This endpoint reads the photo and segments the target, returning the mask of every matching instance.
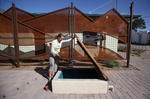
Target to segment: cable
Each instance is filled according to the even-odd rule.
[[[98,9],[102,8],[112,2],[112,0],[110,0],[107,2],[102,5],[101,5],[94,9],[88,12],[91,13]]]
[[[150,18],[150,16],[144,16],[141,18]]]
[[[13,2],[10,0],[0,0],[0,8],[4,9],[5,11],[8,7],[9,9],[9,7]]]

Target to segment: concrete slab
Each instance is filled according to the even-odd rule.
[[[60,79],[59,76],[61,75],[62,71],[58,71],[55,76],[53,80],[52,81],[52,89],[53,93],[62,94],[99,94],[99,93],[103,94],[107,93],[108,86],[108,82],[103,80],[97,79],[69,79],[71,78],[67,79]]]

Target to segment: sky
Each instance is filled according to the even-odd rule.
[[[143,16],[141,17],[145,20],[146,26],[147,28],[144,30],[150,31],[150,5],[150,0],[4,0],[0,0],[0,8],[7,10],[10,6],[11,7],[12,2],[15,3],[18,8],[22,9],[31,13],[46,13],[50,12],[63,8],[70,6],[70,3],[73,2],[74,6],[75,6],[83,12],[86,13],[99,14],[103,14],[105,13],[112,8],[117,8],[118,12],[122,14],[128,14],[130,13],[129,8],[131,1],[134,1],[134,14],[141,15]],[[117,3],[115,2],[117,1]]]

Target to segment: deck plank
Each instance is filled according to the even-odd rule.
[[[110,80],[109,83],[109,85],[113,85],[114,87],[114,91],[108,91],[108,93],[106,94],[86,94],[88,95],[82,94],[55,94],[49,91],[47,92],[44,90],[43,89],[44,85],[47,83],[47,79],[38,73],[32,70],[0,70],[0,99],[20,99],[20,97],[23,99],[34,99],[32,98],[41,99],[150,99],[150,77],[149,66],[147,62],[146,65],[147,66],[140,66],[144,63],[139,63],[143,61],[136,62],[136,60],[134,60],[130,62],[132,62],[137,65],[140,69],[141,70],[133,70],[135,69],[129,70],[121,70],[117,71],[113,70],[107,71],[108,76]]]
[[[142,85],[137,86],[139,85],[136,86],[137,82],[135,82],[135,78],[132,76],[129,78],[128,76],[127,80],[128,78],[128,83],[130,87],[131,87],[133,91],[138,97],[138,98],[143,97],[142,93],[144,92]],[[123,76],[124,78],[124,75]]]
[[[114,72],[113,75],[115,80],[116,78],[120,80],[116,80],[115,83],[117,83],[116,86],[114,86],[116,90],[117,87],[122,89],[124,92],[128,92],[130,97],[134,99],[134,98],[138,98],[137,97],[132,91],[132,90],[129,85],[125,82],[127,80],[125,79],[123,80],[119,74],[120,73]]]
[[[93,99],[101,99],[99,94],[95,94]]]
[[[132,78],[128,79],[128,80],[133,84],[131,85],[135,87],[137,91],[139,91],[139,93],[146,91],[146,88],[144,83],[140,78],[139,80],[140,75],[135,75],[137,76],[132,76]],[[131,74],[135,73],[133,72],[135,71],[131,72]],[[129,73],[129,72],[128,71],[128,73]],[[136,72],[136,74],[137,74],[137,73]],[[146,82],[146,81],[145,80],[145,82]],[[147,85],[147,87],[148,87],[148,86]],[[139,89],[140,89],[141,90],[139,90]]]

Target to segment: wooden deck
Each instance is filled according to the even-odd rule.
[[[111,71],[107,71],[108,75],[108,76],[110,79],[109,84],[114,86],[114,91],[112,92],[110,91],[106,94],[89,94],[85,95],[81,94],[54,94],[49,91],[47,92],[43,90],[43,86],[47,83],[47,79],[42,76],[38,73],[34,71],[30,70],[0,70],[0,99],[150,99],[150,61],[141,60],[141,59],[132,56],[131,59],[131,64],[132,64],[141,70],[129,70]]]

